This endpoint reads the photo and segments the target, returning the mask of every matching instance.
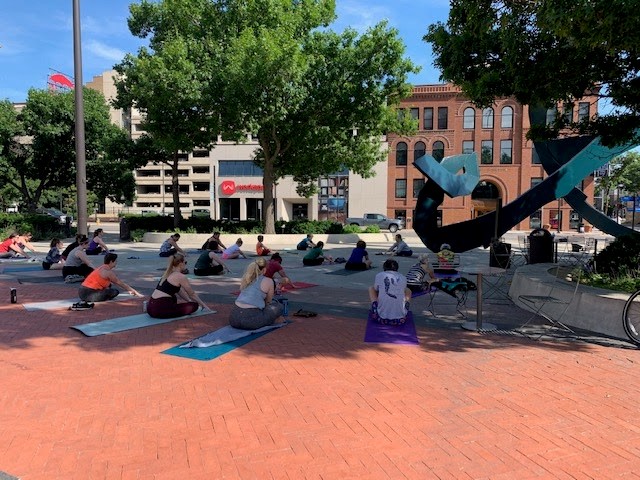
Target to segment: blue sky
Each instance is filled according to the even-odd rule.
[[[5,99],[15,102],[25,101],[29,88],[46,88],[48,75],[54,70],[73,77],[72,0],[0,0],[0,100]],[[446,20],[449,9],[449,0],[336,0],[338,18],[331,28],[338,31],[350,26],[361,32],[385,18],[397,30],[407,46],[407,56],[422,69],[420,73],[411,77],[410,81],[415,84],[438,83],[439,73],[433,68],[430,46],[421,40],[429,24]],[[127,53],[135,53],[144,42],[130,34],[126,21],[131,0],[80,0],[82,39],[83,80],[86,84],[94,76],[112,68]]]

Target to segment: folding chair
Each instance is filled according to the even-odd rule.
[[[456,310],[462,317],[466,318],[466,302],[468,291],[467,283],[461,280],[461,276],[458,270],[460,267],[460,255],[456,253],[451,260],[447,260],[440,257],[429,263],[434,272],[434,276],[440,281],[436,284],[432,284],[429,290],[429,303],[427,307],[433,316],[436,316],[434,307],[435,305],[435,297],[438,292],[442,292],[450,296],[456,300]]]
[[[570,307],[576,296],[579,287],[581,276],[581,270],[578,271],[578,277],[572,280],[575,284],[570,291],[563,289],[565,294],[561,296],[559,287],[565,280],[565,275],[566,269],[556,265],[556,269],[553,281],[548,286],[547,293],[538,295],[518,295],[517,302],[526,309],[532,313],[528,320],[517,329],[520,333],[526,334],[523,331],[535,318],[539,316],[545,319],[552,327],[561,329],[571,333],[575,332],[561,321]],[[544,334],[540,334],[539,338]]]

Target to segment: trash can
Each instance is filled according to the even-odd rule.
[[[119,234],[120,240],[127,241],[131,239],[130,231],[130,227],[127,222],[126,218],[122,217],[120,221],[119,228]]]
[[[529,264],[542,263],[553,263],[553,237],[549,231],[544,229],[539,228],[532,231],[529,236]]]
[[[502,242],[493,242],[490,246],[490,266],[502,268],[506,270],[510,267],[511,244]]]

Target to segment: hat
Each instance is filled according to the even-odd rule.
[[[451,246],[447,243],[444,243],[440,246],[440,250],[451,250]]]

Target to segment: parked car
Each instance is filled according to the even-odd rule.
[[[209,218],[211,217],[211,213],[209,209],[193,209],[191,213],[191,216],[196,217],[205,217]]]
[[[404,227],[404,223],[403,219],[393,219],[389,218],[384,215],[375,213],[367,213],[360,217],[351,217],[347,218],[345,223],[348,225],[356,225],[360,226],[377,225],[382,229],[387,229],[392,233],[396,232]]]
[[[65,225],[67,221],[67,217],[69,218],[69,222],[72,223],[73,221],[73,217],[55,208],[39,208],[35,211],[38,213],[48,215],[53,217],[57,219],[59,224]]]

